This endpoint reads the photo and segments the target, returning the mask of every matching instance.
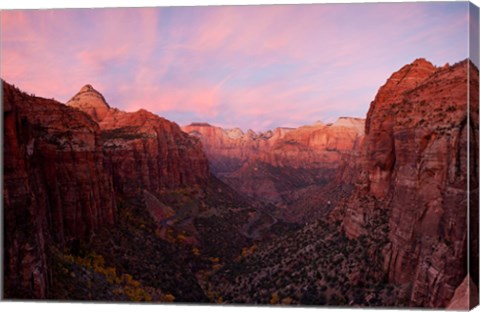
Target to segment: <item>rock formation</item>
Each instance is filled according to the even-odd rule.
[[[53,246],[67,246],[79,241],[89,241],[98,230],[114,223],[116,218],[116,195],[132,196],[143,195],[143,189],[154,193],[163,189],[198,185],[206,182],[210,175],[207,161],[197,140],[182,132],[177,125],[144,110],[133,113],[126,113],[109,107],[100,93],[88,84],[66,105],[54,101],[28,95],[3,82],[3,97],[5,126],[4,139],[5,278],[6,297],[25,298],[45,298],[48,290],[50,271],[49,249]]]
[[[142,109],[133,113],[129,113],[110,108],[101,94],[90,85],[86,85],[66,104],[69,106],[74,107],[90,115],[99,124],[106,160],[112,173],[115,190],[123,194],[130,195],[137,194],[145,189],[154,193],[163,188],[171,188],[205,183],[209,176],[208,163],[197,139],[190,137],[181,131],[178,125]]]
[[[85,112],[92,117],[93,121],[99,122],[103,120],[110,111],[110,107],[101,93],[94,89],[91,85],[87,84],[68,102],[69,106],[74,107]]]
[[[83,275],[76,282],[91,283],[90,273],[98,280],[105,281],[99,272],[120,269],[124,280],[161,298],[172,288],[182,300],[218,300],[223,289],[226,302],[268,303],[282,294],[284,302],[312,304],[392,305],[460,308],[469,307],[479,299],[472,295],[478,288],[478,265],[478,254],[478,70],[469,60],[439,68],[424,59],[418,59],[392,75],[380,89],[370,107],[366,120],[342,117],[332,124],[317,123],[295,129],[279,128],[261,133],[236,129],[226,130],[203,123],[192,124],[182,129],[175,124],[144,110],[129,113],[110,107],[99,92],[88,84],[66,104],[28,95],[2,81],[4,116],[4,286],[6,298],[46,298],[58,272],[52,273],[53,259],[60,259],[66,269],[59,284],[68,286],[73,273]],[[90,251],[103,251],[105,257],[89,254],[98,262],[87,270],[83,258],[57,256],[78,248],[79,243],[91,243]],[[273,204],[266,205],[243,197],[210,174],[210,168],[215,175],[244,194]],[[108,294],[100,298],[125,298],[116,283],[110,283]],[[201,276],[211,278],[211,284],[204,280],[208,295],[200,286]],[[91,298],[92,287],[79,298]],[[157,273],[153,282],[149,270]],[[54,298],[63,298],[61,289]],[[178,280],[182,281],[180,290],[175,285]],[[145,250],[149,261],[142,261]]]
[[[28,96],[6,83],[3,83],[4,133],[4,156],[5,268],[5,283],[8,297],[10,291],[18,296],[26,298],[41,298],[45,296],[49,278],[47,249],[52,242],[64,244],[73,239],[87,240],[102,226],[113,223],[115,218],[115,199],[111,176],[105,169],[102,143],[98,125],[83,113],[51,100]]]
[[[276,167],[311,168],[328,165],[335,166],[341,152],[350,151],[363,134],[364,120],[359,118],[340,117],[334,124],[326,125],[319,123],[294,129],[290,128],[277,128],[272,131],[257,133],[249,129],[245,134],[239,129],[224,129],[204,123],[194,123],[181,129],[193,136],[200,138],[214,173],[221,175],[231,173],[238,169],[246,163],[259,160]]]
[[[318,193],[317,187],[327,184],[334,177],[339,161],[343,155],[350,152],[360,142],[363,135],[364,119],[341,117],[335,123],[328,125],[318,122],[312,125],[295,128],[278,128],[258,134],[250,130],[245,134],[239,128],[227,130],[204,123],[195,123],[182,128],[186,132],[201,140],[213,172],[221,179],[239,192],[260,200],[273,203],[286,208],[285,213],[302,218],[303,205],[296,202],[307,192]],[[297,194],[301,191],[302,195]]]
[[[357,164],[356,189],[346,205],[335,208],[335,215],[344,208],[343,228],[350,238],[368,235],[372,224],[382,216],[388,216],[389,241],[383,248],[384,268],[389,280],[403,287],[405,299],[413,306],[441,307],[446,305],[467,273],[467,180],[469,176],[467,157],[467,142],[469,133],[473,151],[478,149],[478,117],[467,114],[467,79],[469,70],[473,84],[478,85],[478,71],[468,60],[448,67],[437,68],[427,61],[420,59],[394,73],[379,91],[369,110],[365,128],[366,134]],[[471,93],[471,104],[478,113],[478,91]],[[471,160],[471,168],[478,167],[475,155]],[[472,178],[472,187],[478,187],[478,179]]]

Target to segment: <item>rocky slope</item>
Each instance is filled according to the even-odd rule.
[[[478,71],[470,62],[464,61],[455,65],[437,68],[427,61],[420,59],[394,73],[379,91],[367,115],[365,139],[357,165],[356,188],[349,200],[335,209],[332,215],[343,223],[343,229],[350,238],[357,238],[362,235],[368,235],[367,226],[383,215],[387,215],[389,228],[388,243],[382,250],[384,257],[384,269],[390,281],[403,287],[402,295],[411,306],[441,307],[446,305],[467,273],[467,208],[467,178],[475,189],[478,185],[478,180],[468,176],[467,157],[467,139],[470,131],[472,150],[478,151],[478,117],[467,115],[467,75],[469,70],[473,84],[478,85]],[[472,93],[471,104],[478,113],[478,91]],[[476,158],[471,161],[472,168],[477,167]],[[338,218],[338,212],[343,210],[343,217]]]

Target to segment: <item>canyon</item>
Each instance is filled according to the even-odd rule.
[[[417,59],[391,75],[371,103],[366,119],[342,117],[332,124],[315,123],[297,128],[279,128],[259,133],[250,130],[226,129],[205,123],[194,123],[183,127],[147,111],[125,112],[111,107],[100,92],[87,84],[65,104],[27,94],[2,81],[4,116],[4,189],[5,259],[4,263],[5,297],[72,300],[157,301],[325,305],[429,307],[473,307],[478,301],[471,289],[478,288],[478,267],[467,263],[478,263],[478,69],[468,60],[438,68],[424,59]]]
[[[340,117],[334,124],[324,124],[320,122],[310,125],[297,128],[278,128],[258,134],[251,130],[244,133],[239,129],[225,129],[202,123],[195,123],[181,128],[192,136],[199,138],[212,168],[212,172],[224,182],[242,194],[274,205],[281,209],[281,215],[289,221],[303,221],[312,217],[324,217],[328,211],[328,204],[318,199],[315,204],[322,202],[321,207],[317,205],[310,206],[304,199],[315,195],[323,190],[334,178],[341,159],[352,152],[360,143],[363,138],[364,120],[359,118]]]

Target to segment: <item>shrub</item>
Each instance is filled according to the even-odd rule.
[[[171,295],[173,294],[168,293],[168,294],[163,295],[161,299],[161,301],[166,302],[174,302],[175,300],[175,296]]]

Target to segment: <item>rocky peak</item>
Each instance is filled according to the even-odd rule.
[[[378,96],[384,95],[384,93],[392,93],[397,94],[402,92],[410,88],[414,87],[423,81],[435,72],[436,68],[433,64],[429,62],[424,59],[416,59],[413,63],[406,65],[396,72],[388,79],[386,84],[381,88],[379,92]]]
[[[246,134],[248,135],[246,136],[252,139],[256,139],[257,137],[257,136],[256,132],[251,129],[248,129]]]
[[[403,92],[412,90],[423,83],[427,79],[435,73],[437,69],[433,64],[423,58],[419,58],[410,64],[405,65],[399,70],[391,75],[384,85],[380,88],[374,100],[371,104],[367,117],[365,127],[365,132],[368,133],[370,129],[371,120],[383,120],[382,116],[375,116],[375,112],[380,112],[385,111],[389,108],[382,109],[380,106],[388,104],[389,105],[396,105],[403,100]]]
[[[292,128],[282,127],[277,127],[273,132],[273,136],[274,136],[279,139],[284,138],[286,134],[296,129]]]
[[[419,66],[434,67],[433,64],[424,58],[419,58],[415,60],[410,64],[413,66]]]
[[[259,135],[258,135],[260,139],[266,140],[270,139],[273,135],[273,131],[269,130],[267,130],[267,131],[259,133]]]
[[[79,92],[79,93],[88,92],[95,92],[99,93],[98,91],[94,89],[92,85],[88,84],[87,84],[81,88]]]
[[[236,128],[232,129],[225,129],[225,132],[229,138],[234,139],[238,139],[243,137],[244,135],[243,131],[239,128]]]
[[[340,117],[330,126],[338,127],[342,127],[353,128],[357,130],[358,130],[358,132],[363,134],[363,132],[365,124],[365,119],[361,118],[344,117]]]
[[[95,121],[99,122],[103,120],[106,116],[110,110],[110,107],[106,101],[102,94],[95,89],[89,84],[87,84],[81,88],[79,92],[67,102],[67,105],[71,106],[84,112],[91,116]]]

